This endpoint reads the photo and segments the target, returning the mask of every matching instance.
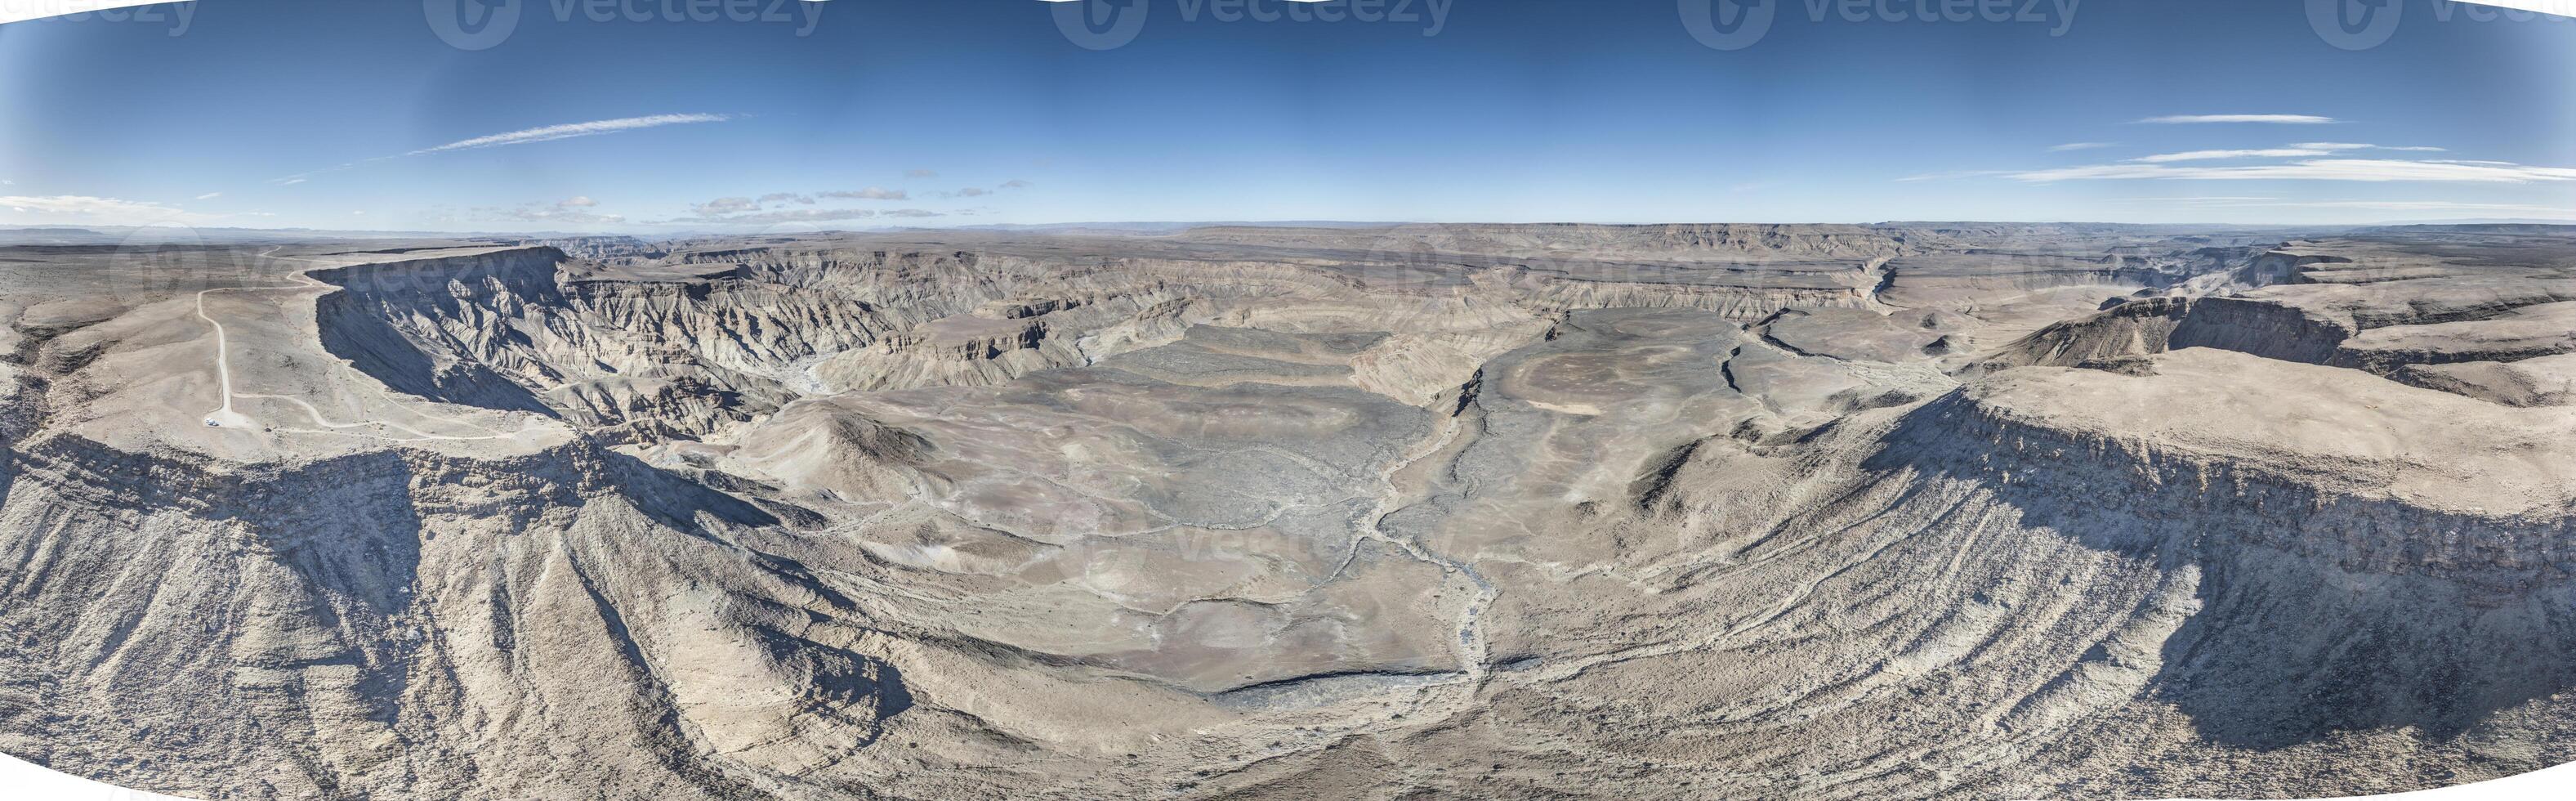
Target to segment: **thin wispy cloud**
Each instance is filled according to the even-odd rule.
[[[2442,152],[2444,148],[2412,146],[2386,146],[2358,143],[2312,142],[2294,144],[2279,148],[2257,149],[2225,149],[2193,151],[2145,156],[2128,160],[2134,162],[2157,163],[2252,158],[2298,158],[2334,156],[2348,151],[2367,150]]]
[[[908,192],[904,190],[892,190],[872,186],[858,190],[842,190],[817,193],[817,197],[843,199],[880,200],[909,200]]]
[[[2145,118],[2136,122],[2144,124],[2208,124],[2231,123],[2295,124],[2330,124],[2336,122],[2334,118],[2321,116],[2286,114],[2218,114],[2214,115],[2171,115]]]
[[[874,218],[878,212],[865,209],[797,209],[738,215],[716,219],[698,220],[694,222],[743,225],[792,223],[799,222],[834,222]]]
[[[404,155],[415,156],[445,152],[506,146],[600,135],[674,125],[722,122],[732,119],[731,115],[711,114],[662,114],[545,126],[467,139],[433,147],[411,151]]]
[[[2357,208],[2424,211],[2445,210],[2484,211],[2507,211],[2561,217],[2576,216],[2576,211],[2561,207],[2526,204],[2508,204],[2441,201],[2323,201],[2317,202],[2282,204],[2301,207],[2324,208]]]
[[[2014,170],[1963,170],[1912,175],[1894,179],[1898,182],[1913,182],[2013,175],[2019,172]]]
[[[2048,147],[2047,152],[2064,152],[2088,150],[2115,147],[2119,143],[2101,142],[2073,142]]]
[[[900,209],[881,212],[873,209],[789,209],[718,216],[704,215],[649,222],[653,225],[692,225],[751,226],[799,223],[831,223],[874,219],[881,216],[914,218],[945,216],[939,212],[920,209]]]
[[[709,217],[735,213],[757,211],[761,209],[761,204],[752,198],[746,197],[724,197],[691,206],[692,211],[702,217]]]
[[[2449,211],[2506,212],[2559,218],[2576,217],[2576,210],[2559,207],[2529,204],[2488,203],[2432,200],[2391,201],[2369,200],[2307,201],[2283,201],[2276,198],[2204,198],[2200,199],[2176,199],[2202,201],[2211,206],[2255,208],[2344,209],[2363,209],[2393,211]]]
[[[472,138],[407,152],[399,155],[375,157],[273,179],[269,182],[279,186],[302,184],[312,177],[394,159],[457,151],[481,149],[600,135],[672,125],[720,122],[734,119],[733,115],[713,114],[665,114],[546,126]]]
[[[223,192],[211,192],[195,196],[194,200],[200,201],[213,199],[221,196]]]
[[[926,169],[910,169],[905,172],[906,178],[936,178],[939,174],[936,170]]]
[[[2161,163],[2249,158],[2280,158],[2317,157],[2334,155],[2333,151],[2313,149],[2287,148],[2275,149],[2207,150],[2145,156],[2129,161],[2144,163]]]
[[[949,192],[935,193],[939,197],[953,199],[976,198],[994,195],[1003,191],[1027,188],[1034,185],[1026,180],[1013,179],[1002,183],[991,189],[980,187],[968,187]]]
[[[2291,148],[2335,151],[2375,149],[2395,151],[2444,152],[2446,148],[2423,146],[2388,146],[2360,143],[2319,142],[2289,144]]]
[[[536,201],[509,208],[480,208],[473,210],[485,218],[514,221],[566,225],[594,226],[623,224],[626,220],[622,215],[600,214],[582,210],[598,206],[597,202],[585,196],[572,198],[549,205]]]
[[[2510,164],[2468,164],[2447,162],[2369,159],[2315,159],[2281,164],[2232,166],[2172,166],[2164,164],[2127,163],[2012,172],[2009,177],[2026,182],[2043,183],[2073,180],[2150,179],[2203,180],[2320,180],[2373,182],[2406,181],[2493,183],[2526,183],[2576,180],[2576,168],[2545,167]]]
[[[837,190],[811,193],[773,192],[755,198],[746,196],[724,197],[690,206],[691,212],[703,220],[718,218],[734,219],[736,215],[768,211],[770,207],[782,204],[812,206],[825,199],[842,200],[901,201],[909,198],[904,190],[890,190],[879,187],[868,187],[860,190]],[[789,213],[783,211],[768,218],[773,222],[816,221],[862,218],[878,212],[853,209],[823,209]]]
[[[188,212],[179,208],[146,201],[132,201],[115,198],[72,195],[52,196],[0,196],[0,206],[15,214],[30,215],[37,218],[61,220],[65,219],[112,224],[142,224],[158,222],[179,222],[188,223],[212,220],[215,216]]]

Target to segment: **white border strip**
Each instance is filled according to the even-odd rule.
[[[2576,17],[2576,0],[2460,0],[2464,2],[2530,11],[2565,17]]]
[[[128,789],[55,771],[0,753],[0,797],[54,801],[191,801],[179,797]]]
[[[0,23],[5,23],[90,12],[95,11],[168,2],[170,0],[0,0]]]

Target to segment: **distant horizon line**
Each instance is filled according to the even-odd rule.
[[[1321,219],[1261,220],[1116,220],[940,226],[894,226],[783,231],[701,229],[664,232],[640,232],[553,230],[529,231],[392,229],[148,225],[38,224],[0,225],[0,233],[61,231],[100,234],[152,230],[327,235],[345,238],[402,237],[558,238],[615,237],[662,240],[711,236],[794,235],[887,233],[909,231],[1040,231],[1049,229],[1128,228],[1145,231],[1227,227],[1295,228],[1300,227],[1382,228],[1417,226],[1462,227],[1533,226],[1655,227],[1725,225],[1891,227],[1935,225],[2065,225],[2273,230],[2463,225],[2576,227],[2576,219],[2498,218],[2459,218],[2317,223],[2165,222],[2116,222],[2085,220],[1927,219],[1862,222],[1718,220],[1644,222],[1539,221],[1488,221],[1466,222],[1337,220]]]

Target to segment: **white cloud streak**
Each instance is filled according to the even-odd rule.
[[[732,119],[730,115],[707,114],[663,114],[546,126],[472,138],[409,152],[409,156],[533,143],[599,135],[673,125],[721,122]]]
[[[2118,202],[2180,202],[2195,203],[2218,202],[2254,202],[2279,200],[2274,197],[2246,196],[2202,196],[2200,197],[2154,197],[2118,199]]]
[[[909,200],[908,192],[904,190],[891,190],[872,186],[858,190],[829,191],[818,193],[818,197],[844,199],[883,200]]]
[[[2334,155],[2333,151],[2328,150],[2291,148],[2278,149],[2207,150],[2145,156],[2129,161],[2140,163],[2161,163],[2248,158],[2281,158],[2318,157]]]
[[[2541,217],[2576,218],[2576,210],[2560,207],[2526,204],[2485,203],[2429,200],[2401,201],[2277,201],[2272,198],[2215,198],[2185,199],[2179,201],[2201,201],[2210,206],[2253,208],[2364,209],[2392,211],[2442,211],[2509,212]]]
[[[2128,163],[2010,172],[2012,178],[2026,182],[2043,183],[2072,180],[2141,179],[2212,180],[2316,180],[2372,182],[2411,181],[2493,183],[2526,183],[2576,180],[2576,168],[2544,167],[2509,164],[2470,164],[2450,162],[2373,159],[2315,159],[2281,164],[2215,167],[2211,166],[2176,167],[2162,164]]]
[[[748,197],[726,197],[692,205],[692,211],[700,216],[709,217],[740,212],[758,211],[761,207],[758,202]]]
[[[588,197],[576,197],[550,206],[536,202],[508,208],[477,208],[475,212],[487,218],[558,225],[601,226],[624,224],[625,219],[622,215],[600,214],[578,210],[597,206],[596,202],[577,204],[572,201],[589,201]]]
[[[2249,158],[2295,158],[2336,156],[2346,151],[2367,150],[2442,152],[2444,148],[2411,146],[2386,146],[2359,143],[2311,142],[2292,144],[2282,148],[2205,150],[2153,155],[2128,160],[2137,163],[2162,163]]]
[[[2117,146],[2118,143],[2098,142],[2073,142],[2048,147],[2047,152],[2066,152],[2106,148]]]
[[[2354,150],[2368,150],[2372,149],[2396,151],[2443,152],[2446,148],[2421,146],[2387,146],[2358,143],[2322,142],[2293,143],[2287,147],[2303,149],[2337,151]]]
[[[2219,114],[2215,115],[2172,115],[2146,118],[2136,121],[2143,124],[2206,124],[2229,123],[2297,124],[2330,124],[2336,122],[2335,118],[2321,116],[2284,114]]]
[[[0,208],[39,219],[70,220],[103,224],[144,224],[164,222],[194,223],[212,220],[215,216],[188,212],[182,209],[157,203],[88,196],[60,195],[56,196],[0,196]]]
[[[723,216],[705,214],[702,210],[697,217],[655,221],[647,224],[658,225],[697,225],[752,226],[798,223],[827,223],[863,220],[883,217],[906,218],[925,218],[947,216],[941,212],[914,208],[881,211],[866,209],[796,209],[761,211]],[[693,208],[704,209],[704,204]]]

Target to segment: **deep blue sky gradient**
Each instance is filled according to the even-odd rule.
[[[1997,175],[1906,177],[2104,164],[2159,153],[2323,141],[2442,147],[2448,152],[2373,152],[2352,158],[2469,159],[2576,168],[2576,22],[2437,22],[2428,0],[2407,0],[2408,22],[2384,45],[2355,53],[2331,46],[2310,27],[2303,2],[2087,0],[2061,37],[2042,24],[1811,21],[1806,0],[1785,0],[1772,33],[1744,51],[1715,51],[1688,35],[1674,1],[1457,0],[1437,37],[1419,23],[1185,22],[1177,0],[1153,0],[1144,34],[1107,52],[1076,47],[1037,0],[833,0],[806,37],[800,23],[558,22],[549,0],[525,2],[517,31],[498,48],[468,53],[439,40],[416,0],[203,0],[178,37],[173,6],[159,23],[91,19],[0,25],[0,197],[103,198],[160,209],[190,224],[458,230],[607,229],[647,232],[731,227],[690,210],[712,198],[886,187],[912,200],[769,204],[769,209],[912,208],[945,216],[843,221],[819,227],[1108,220],[1787,221],[1973,219],[2308,223],[2487,217],[2576,217],[2576,181],[2503,182],[2137,179],[2035,182]],[[398,155],[462,139],[553,124],[675,113],[731,114],[733,120],[420,156]],[[2333,125],[2138,125],[2142,117],[2188,114],[2302,114],[2337,118]],[[82,215],[0,206],[0,224],[141,222],[134,212]],[[616,223],[526,216],[579,195]],[[978,198],[938,195],[1012,181],[1029,184]],[[2119,143],[2113,147],[2050,153],[2068,142]]]

